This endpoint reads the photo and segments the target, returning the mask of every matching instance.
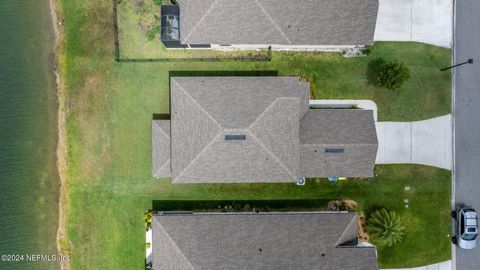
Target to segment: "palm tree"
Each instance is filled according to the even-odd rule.
[[[367,222],[367,230],[373,241],[374,242],[381,246],[386,246],[390,247],[397,243],[401,242],[405,233],[405,227],[403,221],[395,212],[389,211],[385,209],[381,209],[374,212],[370,217]]]

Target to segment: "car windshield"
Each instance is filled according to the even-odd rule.
[[[462,235],[462,239],[465,240],[475,240],[477,235],[478,234],[470,234],[466,233]]]

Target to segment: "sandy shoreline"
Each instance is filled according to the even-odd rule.
[[[63,41],[64,35],[62,23],[59,19],[59,15],[61,12],[58,8],[57,0],[49,0],[49,4],[55,39],[54,44],[55,59],[54,68],[54,72],[56,80],[57,96],[58,103],[57,124],[58,135],[56,155],[57,157],[57,166],[60,183],[60,189],[58,205],[59,212],[58,219],[56,241],[57,251],[59,254],[68,255],[68,248],[65,246],[68,242],[66,235],[66,205],[68,196],[66,184],[67,160],[66,135],[65,125],[67,112],[65,102],[65,86],[63,82],[61,66],[61,60],[64,47]],[[70,265],[69,262],[62,262],[60,265],[61,269],[70,269]]]

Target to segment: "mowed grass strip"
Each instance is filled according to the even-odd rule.
[[[362,210],[378,205],[398,212],[408,220],[408,232],[404,242],[395,248],[379,248],[379,260],[382,267],[407,267],[438,262],[450,258],[450,247],[447,236],[450,230],[449,207],[450,175],[448,171],[421,166],[402,165],[377,167],[377,176],[371,181],[354,181],[343,183],[330,183],[322,180],[309,182],[303,188],[292,184],[200,185],[171,185],[167,179],[159,180],[151,178],[151,122],[153,114],[169,112],[169,71],[215,71],[221,74],[227,71],[277,71],[279,75],[299,75],[309,79],[316,98],[342,98],[371,99],[378,103],[380,120],[412,121],[443,115],[450,112],[450,74],[437,70],[450,63],[450,50],[417,43],[377,43],[369,56],[364,58],[346,59],[337,54],[315,53],[274,53],[272,62],[239,63],[235,62],[201,63],[118,63],[113,60],[112,2],[108,1],[61,0],[66,28],[66,53],[63,59],[64,77],[67,88],[68,115],[67,126],[69,152],[68,187],[70,195],[68,230],[73,269],[143,269],[144,243],[143,212],[152,206],[152,200],[203,200],[316,199],[323,200],[348,198],[358,201]],[[369,77],[372,65],[379,57],[386,61],[401,59],[411,71],[411,79],[398,90],[392,91],[377,87],[374,79]],[[412,186],[412,192],[404,193],[404,185]],[[409,198],[410,205],[407,210],[402,201]]]

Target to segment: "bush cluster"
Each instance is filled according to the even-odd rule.
[[[410,74],[408,68],[402,63],[394,61],[394,62],[385,63],[381,65],[379,72],[378,80],[378,84],[388,89],[396,89],[400,87],[404,82],[410,78]]]
[[[380,209],[373,212],[367,221],[367,231],[372,238],[373,241],[380,246],[386,246],[390,247],[402,241],[405,233],[405,228],[403,220],[394,212],[384,209]]]

